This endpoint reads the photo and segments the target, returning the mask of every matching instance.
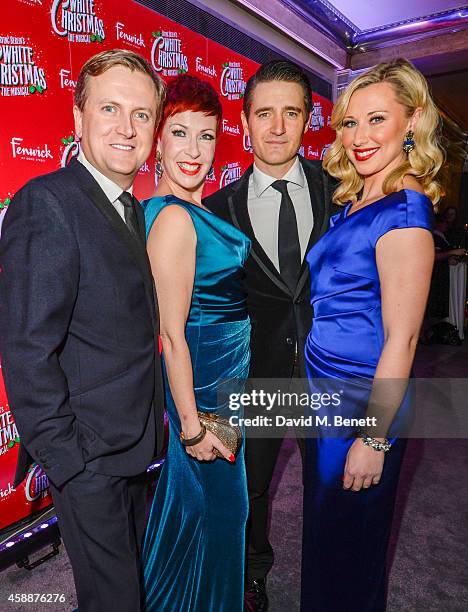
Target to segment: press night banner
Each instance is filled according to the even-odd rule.
[[[238,179],[252,162],[251,144],[243,134],[240,118],[245,83],[258,67],[257,63],[166,18],[130,0],[3,0],[0,30],[0,108],[2,120],[0,139],[0,227],[14,193],[31,178],[58,169],[80,150],[75,138],[72,111],[73,92],[80,68],[89,57],[103,50],[119,47],[136,51],[148,59],[166,82],[181,73],[194,74],[212,83],[220,96],[223,108],[223,118],[214,166],[206,185],[206,195]],[[18,489],[13,489],[14,471],[19,445],[19,438],[5,392],[0,368],[0,530],[51,503],[48,493],[47,478],[36,465]],[[313,112],[300,153],[310,159],[320,159],[334,136],[330,126],[331,102],[313,93]],[[135,194],[140,200],[153,194],[155,185],[154,152],[140,170],[135,185]]]

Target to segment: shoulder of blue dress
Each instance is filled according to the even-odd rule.
[[[190,207],[186,203],[175,196],[171,195],[166,195],[164,196],[155,196],[141,202],[143,208],[146,216],[151,216],[152,214],[159,213],[161,209],[167,205],[174,204],[178,204],[182,206],[187,209]]]
[[[373,223],[380,233],[383,228],[387,228],[421,227],[431,230],[433,225],[433,210],[431,201],[426,195],[417,191],[410,189],[403,189],[396,192],[391,193],[368,207]]]
[[[142,206],[144,211],[146,231],[147,238],[154,222],[160,211],[167,205],[175,201],[182,204],[178,199],[170,195],[164,196],[155,196],[151,198],[144,200],[140,203]]]
[[[432,202],[424,193],[410,189],[403,189],[406,197],[406,205],[407,223],[409,226],[414,225],[422,226],[428,229],[432,229],[434,222],[434,210]]]
[[[424,194],[411,189],[403,189],[398,191],[390,193],[366,207],[369,212],[372,212],[375,217],[393,215],[396,209],[403,213],[407,211],[418,210],[426,212],[432,210],[432,204],[429,198]]]
[[[160,205],[164,199],[164,197],[158,196],[154,196],[143,200],[139,203],[145,212],[150,209],[160,206]]]
[[[400,192],[405,194],[406,201],[408,205],[420,206],[421,205],[430,206],[432,209],[432,203],[427,195],[418,191],[411,189],[404,189]]]

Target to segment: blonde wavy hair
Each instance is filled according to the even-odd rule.
[[[436,204],[444,193],[441,186],[435,179],[445,159],[444,151],[439,141],[441,118],[430,93],[426,79],[408,60],[400,58],[389,62],[381,63],[355,78],[339,97],[334,106],[331,118],[331,126],[336,132],[336,138],[326,154],[323,166],[328,173],[340,181],[333,195],[333,202],[340,204],[350,201],[356,202],[358,192],[362,190],[364,181],[348,158],[342,144],[343,120],[346,114],[350,99],[354,92],[373,84],[387,82],[393,87],[397,101],[405,107],[407,116],[411,117],[418,107],[422,110],[414,131],[415,148],[407,155],[405,161],[392,171],[385,179],[383,189],[385,194],[398,190],[398,186],[405,175],[412,175],[419,181],[426,195]]]

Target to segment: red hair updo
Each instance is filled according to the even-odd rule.
[[[217,129],[219,129],[222,116],[222,107],[217,93],[211,84],[195,76],[189,75],[180,75],[172,80],[167,86],[164,104],[160,123],[158,127],[158,133],[161,132],[167,119],[176,114],[187,111],[197,112],[201,112],[209,116],[215,116],[217,119]]]

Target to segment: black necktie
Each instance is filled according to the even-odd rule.
[[[297,283],[301,266],[301,255],[298,231],[295,210],[287,189],[287,181],[283,180],[277,180],[270,186],[281,193],[281,201],[279,217],[278,242],[278,252],[280,273],[283,278],[290,289],[292,293],[294,293]]]
[[[124,208],[124,214],[125,222],[128,228],[134,237],[140,242],[142,242],[142,238],[140,232],[137,215],[135,207],[139,204],[136,199],[133,195],[128,192],[124,191],[119,197],[119,201],[123,204]]]

